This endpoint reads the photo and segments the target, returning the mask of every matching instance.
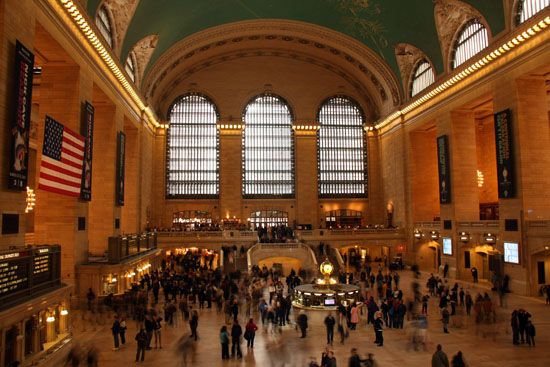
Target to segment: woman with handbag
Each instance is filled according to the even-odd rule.
[[[258,329],[257,325],[254,322],[252,318],[250,318],[248,323],[246,324],[244,337],[247,341],[247,348],[253,348],[254,344],[255,333]]]

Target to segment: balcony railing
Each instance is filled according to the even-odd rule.
[[[414,228],[417,229],[427,228],[432,229],[438,230],[441,229],[441,221],[420,221],[418,222],[414,222]]]
[[[157,234],[153,232],[147,232],[140,234],[136,234],[114,237],[109,237],[107,257],[105,260],[109,263],[119,263],[125,259],[142,254],[150,250],[157,248]]]

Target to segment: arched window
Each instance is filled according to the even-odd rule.
[[[245,127],[243,134],[243,195],[248,197],[261,196],[271,196],[290,197],[294,195],[294,152],[292,122],[292,115],[289,107],[283,99],[277,96],[269,94],[264,94],[254,98],[246,107],[243,116]]]
[[[113,47],[113,30],[110,18],[107,11],[106,7],[102,6],[98,11],[96,17],[96,24],[100,32],[104,38],[111,48]]]
[[[349,98],[342,96],[337,96],[329,99],[322,104],[318,113],[318,119],[320,126],[318,134],[318,188],[320,197],[358,197],[367,196],[367,176],[365,132],[363,128],[363,114],[359,106]]]
[[[435,79],[434,73],[430,63],[425,60],[420,61],[415,69],[412,80],[411,93],[411,98],[429,86],[434,83]]]
[[[466,23],[460,32],[453,49],[452,68],[454,69],[484,49],[488,46],[488,35],[487,30],[484,25],[480,23],[478,19],[473,19]]]
[[[135,59],[135,55],[132,51],[128,56],[126,60],[125,67],[125,69],[128,75],[133,82],[136,82],[136,76]]]
[[[179,98],[173,105],[169,113],[169,127],[167,131],[167,174],[166,172],[167,198],[202,198],[217,197],[219,193],[219,140],[217,126],[218,113],[214,104],[203,95],[192,93]]]
[[[517,4],[517,8],[516,25],[518,25],[524,22],[550,5],[550,0],[519,0]]]

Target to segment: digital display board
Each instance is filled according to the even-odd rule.
[[[0,252],[0,308],[8,307],[29,296],[34,292],[57,286],[60,284],[60,246],[48,246],[50,247],[32,248]]]

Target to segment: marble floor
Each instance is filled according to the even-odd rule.
[[[450,360],[458,350],[462,351],[469,366],[492,367],[519,367],[550,366],[550,306],[546,306],[541,299],[511,295],[507,299],[507,308],[498,308],[499,322],[490,329],[479,329],[473,320],[463,316],[454,316],[456,325],[450,327],[448,335],[443,333],[435,299],[431,299],[428,311],[429,319],[426,350],[415,351],[410,345],[407,324],[403,330],[384,329],[384,347],[373,345],[374,334],[371,326],[363,319],[343,345],[335,340],[333,348],[339,366],[347,366],[351,348],[357,348],[360,354],[374,353],[378,366],[431,366],[431,357],[437,345],[441,343]],[[217,313],[215,309],[202,309],[199,313],[198,342],[189,340],[189,326],[179,318],[176,327],[164,326],[162,336],[163,348],[147,351],[144,362],[136,365],[157,367],[186,366],[259,366],[274,367],[295,366],[306,367],[313,357],[319,362],[322,350],[326,347],[325,327],[321,325],[311,325],[306,338],[302,340],[293,325],[283,327],[281,331],[272,332],[261,329],[257,332],[254,349],[246,349],[246,341],[242,345],[244,358],[222,361],[219,340],[219,330],[224,321],[224,316]],[[112,319],[105,315],[100,319],[84,321],[76,314],[73,327],[76,342],[85,349],[93,344],[99,351],[99,367],[117,367],[135,365],[136,343],[134,339],[137,325],[132,321],[128,322],[127,344],[118,351],[114,351],[110,328]],[[533,315],[532,320],[537,329],[536,347],[512,345],[509,315],[513,308],[524,308]],[[406,294],[412,279],[409,272],[402,272],[402,286]],[[470,283],[458,282],[473,293],[489,290],[481,285],[476,288]],[[420,281],[422,285],[426,284],[426,273]],[[240,321],[242,326],[246,321],[243,315]],[[463,313],[459,307],[458,314]]]

